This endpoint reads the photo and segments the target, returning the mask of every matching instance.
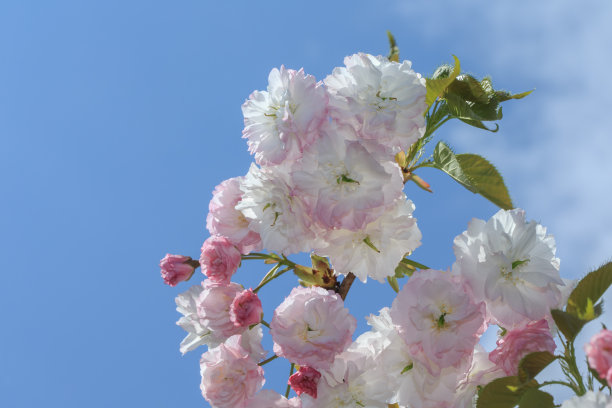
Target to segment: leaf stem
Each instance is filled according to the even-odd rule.
[[[273,356],[259,363],[258,362],[258,366],[262,366],[274,360],[279,357],[276,355]]]
[[[265,326],[269,329],[270,329],[270,325],[264,320],[262,318],[260,323]]]
[[[573,385],[567,382],[561,381],[545,381],[547,382],[543,382],[538,385],[538,388],[541,387],[554,384],[558,385],[562,385],[572,389],[572,390],[576,391]]]
[[[288,382],[285,394],[285,398],[288,398],[291,388],[289,383]],[[291,363],[289,377],[293,374],[295,366],[295,364],[293,363]]]

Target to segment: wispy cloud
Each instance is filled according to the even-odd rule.
[[[396,3],[397,9],[422,25],[422,30],[431,43],[445,44],[453,53],[457,47],[483,56],[494,77],[519,86],[518,92],[536,86],[536,92],[526,100],[514,103],[512,116],[501,122],[501,136],[474,135],[474,129],[458,129],[450,139],[460,151],[472,151],[482,153],[500,167],[508,182],[516,202],[527,211],[528,216],[543,223],[556,238],[565,275],[576,276],[612,257],[612,72],[612,3],[589,1],[579,3],[556,1],[526,2],[489,2],[469,0],[460,2],[442,1],[413,2],[401,1]],[[476,65],[470,69],[483,69]]]

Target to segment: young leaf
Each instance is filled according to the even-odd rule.
[[[522,396],[528,388],[534,387],[537,384],[534,380],[527,384],[522,384],[516,376],[512,376],[508,377],[503,377],[495,380],[486,385],[482,390],[477,402],[477,408],[511,408],[516,406],[520,401]]]
[[[556,309],[552,309],[551,312],[553,318],[558,328],[568,341],[573,341],[582,328],[587,322],[581,319],[574,315],[564,311]]]
[[[534,378],[540,372],[551,363],[555,360],[555,356],[547,351],[542,351],[540,352],[533,352],[527,355],[521,360],[519,364],[519,368],[518,377],[521,382],[525,382]]]
[[[495,167],[483,157],[473,154],[460,154],[455,156],[462,169],[465,176],[469,178],[472,186],[477,192],[501,208],[506,209],[512,209],[514,207],[507,188],[502,177]]]
[[[519,408],[554,408],[554,399],[552,395],[543,391],[539,390],[535,388],[532,388],[525,391],[519,402]]]
[[[411,266],[418,269],[432,269],[420,263],[409,259],[408,258],[404,258],[401,262]]]
[[[453,83],[449,85],[446,92],[449,94],[455,94],[459,96],[464,100],[478,103],[487,104],[490,98],[488,93],[483,87],[481,83],[472,76],[467,74],[458,75]]]
[[[399,292],[399,286],[397,280],[398,279],[394,276],[390,276],[386,278],[388,282],[391,287],[396,293]]]
[[[397,278],[401,278],[405,276],[412,276],[412,275],[416,269],[412,266],[401,261],[400,261],[397,267],[396,267],[394,276],[397,280]]]
[[[388,57],[389,61],[398,62],[399,62],[399,49],[397,45],[394,37],[390,31],[387,31],[387,35],[389,40],[390,48],[390,52]]]
[[[455,63],[453,70],[450,72],[446,71],[445,74],[448,73],[446,76],[437,70],[433,77],[426,79],[426,102],[428,106],[431,106],[436,99],[443,94],[446,89],[454,80],[458,76],[460,72],[460,64],[459,59],[455,56],[453,56]]]
[[[594,305],[612,284],[612,262],[608,262],[596,270],[589,273],[580,281],[572,292],[568,300],[567,308],[567,312],[572,314],[582,319],[591,320],[598,316],[596,308],[600,305]]]
[[[445,172],[462,185],[469,190],[475,193],[479,192],[473,185],[469,177],[465,174],[461,165],[456,156],[450,148],[450,147],[443,142],[439,142],[434,149],[433,158],[433,165],[437,168]]]

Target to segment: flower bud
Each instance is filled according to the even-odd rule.
[[[232,303],[230,309],[230,318],[235,327],[247,327],[260,322],[263,314],[262,306],[261,302],[256,293],[254,293],[252,289],[247,289],[237,294]]]
[[[305,393],[316,399],[317,397],[317,386],[322,373],[313,368],[306,366],[300,366],[298,371],[289,377],[288,383],[291,387],[299,396],[303,393]]]
[[[211,236],[203,243],[200,259],[200,263],[203,273],[212,281],[216,283],[229,283],[233,275],[236,271],[241,261],[241,255],[237,248],[226,238],[222,236]]]
[[[180,255],[167,254],[160,262],[161,274],[165,284],[172,286],[176,286],[180,282],[189,280],[195,271],[195,266],[196,262],[193,261],[191,257]]]

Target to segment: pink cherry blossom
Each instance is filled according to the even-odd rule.
[[[409,347],[414,358],[427,367],[434,376],[442,368],[455,366],[472,353],[486,327],[485,320],[485,306],[483,302],[476,302],[467,286],[461,278],[442,271],[432,270],[422,270],[413,275],[398,294],[392,305],[390,315],[393,322],[397,327],[400,335]]]
[[[221,283],[229,283],[233,274],[235,273],[241,261],[241,255],[237,248],[226,238],[222,236],[211,236],[203,243],[200,259],[200,264],[203,272],[211,281]]]
[[[226,338],[240,333],[246,329],[244,327],[234,325],[230,316],[230,312],[231,306],[237,294],[243,291],[242,286],[236,283],[220,284],[207,279],[204,283],[204,289],[198,298],[197,312],[201,324],[206,327],[211,331],[220,334]]]
[[[231,243],[235,245],[242,254],[247,254],[253,251],[258,251],[261,247],[261,238],[256,232],[249,229],[249,222],[240,211],[235,208],[238,203],[242,200],[242,193],[240,186],[245,177],[235,177],[224,181],[217,186],[213,192],[213,197],[209,204],[209,212],[207,216],[206,223],[207,228],[211,235],[220,235],[226,237]]]
[[[319,287],[298,287],[293,289],[289,295],[276,309],[272,320],[270,324],[275,354],[286,358],[290,361],[302,365],[306,365],[317,369],[329,367],[335,356],[347,348],[351,342],[351,337],[356,327],[356,320],[348,311],[339,295]]]
[[[305,393],[316,399],[317,397],[317,385],[321,376],[321,373],[315,369],[307,366],[300,366],[298,371],[289,377],[288,383],[295,392],[299,395]]]
[[[589,366],[598,373],[599,377],[606,380],[611,387],[612,385],[612,331],[610,330],[604,329],[592,337],[589,343],[585,344],[585,350],[588,360]]]
[[[236,327],[246,327],[260,322],[263,313],[261,301],[257,295],[252,289],[247,289],[237,294],[232,303],[230,309],[230,319]]]
[[[245,404],[245,407],[252,408],[301,408],[302,404],[300,399],[296,397],[289,399],[271,390],[263,390],[258,393]]]
[[[498,366],[502,368],[507,375],[511,376],[518,374],[518,367],[521,359],[530,353],[540,351],[546,351],[553,353],[556,347],[555,343],[546,319],[530,322],[525,326],[509,331],[497,341],[497,348],[489,354],[489,359]]]
[[[202,395],[214,408],[244,408],[248,399],[252,397],[263,385],[265,381],[262,367],[258,366],[257,362],[248,355],[250,354],[240,346],[238,341],[229,341],[205,352],[200,361],[200,367],[202,379],[201,386]]]
[[[176,286],[180,282],[189,280],[195,271],[195,267],[192,262],[192,258],[187,256],[167,254],[160,262],[161,274],[165,284],[172,286]]]

